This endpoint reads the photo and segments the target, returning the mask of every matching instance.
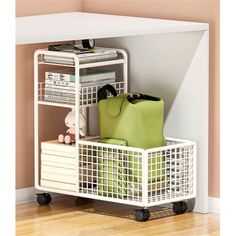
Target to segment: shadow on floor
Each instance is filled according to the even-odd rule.
[[[134,213],[135,209],[139,209],[138,207],[127,205],[121,204],[102,201],[82,198],[76,198],[75,201],[75,205],[77,206],[77,210],[99,214],[110,216],[123,218],[130,219],[134,220]],[[173,216],[174,214],[172,209],[164,207],[150,207],[149,210],[151,215],[150,220],[154,220],[166,217]]]

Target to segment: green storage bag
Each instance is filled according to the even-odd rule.
[[[107,138],[125,140],[128,146],[141,148],[145,149],[157,147],[165,145],[165,139],[163,135],[164,106],[164,102],[161,98],[140,94],[123,94],[116,97],[116,90],[110,85],[104,85],[98,92],[99,123],[100,131],[100,136],[102,139]],[[107,91],[111,92],[114,97],[107,98]]]
[[[140,191],[142,185],[142,164],[138,161],[138,157],[134,156],[132,151],[126,151],[113,148],[101,147],[103,148],[99,148],[97,156],[98,156],[98,179],[97,184],[98,194],[102,196],[107,196],[120,197],[128,195],[141,196],[142,192]],[[149,169],[153,170],[148,172],[148,180],[149,192],[152,189],[156,189],[162,185],[163,187],[164,183],[163,180],[165,176],[165,168],[164,157],[157,156],[148,160]],[[123,140],[109,139],[100,139],[98,142],[108,144],[113,144],[121,146],[127,146],[127,142]],[[123,155],[127,155],[125,159]],[[141,165],[138,165],[139,162]]]
[[[118,196],[127,195],[127,174],[125,166],[124,168],[125,163],[122,158],[122,154],[118,151],[112,154],[111,155],[112,150],[111,148],[107,148],[103,147],[104,148],[99,148],[98,153],[98,182],[97,180],[98,187],[98,191],[99,195],[104,196],[112,196],[116,197]],[[99,142],[109,144],[113,144],[123,146],[127,146],[126,142],[122,140],[108,139],[100,139]]]
[[[100,130],[100,142],[119,145],[135,147],[146,149],[165,145],[166,144],[163,132],[164,108],[164,103],[162,99],[146,95],[138,94],[133,95],[129,94],[123,94],[119,96],[116,96],[116,91],[111,85],[107,85],[98,90],[98,99]],[[99,151],[98,172],[98,190],[100,195],[107,196],[112,196],[112,194],[121,195],[131,194],[140,195],[139,189],[142,182],[142,167],[136,156],[132,155],[132,152],[127,151],[128,157],[128,164],[126,168],[123,165],[122,156],[118,152],[115,156],[109,156],[110,151],[108,147],[107,151],[103,149],[103,153]],[[158,156],[148,160],[148,164],[151,171],[148,172],[148,176],[149,184],[156,185],[161,184],[165,176],[165,166],[164,157]],[[110,98],[107,98],[107,91],[111,92],[114,97]]]

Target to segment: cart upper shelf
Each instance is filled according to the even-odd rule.
[[[204,23],[181,21],[147,18],[123,16],[77,12],[71,12],[69,13],[62,13],[43,15],[20,17],[16,17],[16,44],[28,44],[48,42],[56,42],[70,40],[78,40],[90,38],[100,38],[121,37],[159,33],[168,33],[192,31],[199,31],[208,30],[208,24]]]

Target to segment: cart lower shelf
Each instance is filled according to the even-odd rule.
[[[196,161],[196,148],[194,142],[183,140],[167,138],[167,146],[144,150],[143,149],[99,143],[94,140],[79,140],[78,144],[78,154],[76,157],[76,145],[71,145],[59,144],[55,141],[41,142],[41,170],[40,183],[36,188],[46,191],[72,195],[138,206],[143,207],[148,207],[194,198],[196,194],[196,181],[195,177]]]
[[[186,213],[184,212],[189,212],[193,210],[192,204],[194,199],[189,200],[191,201],[186,201],[174,202],[172,207],[173,211],[176,215]],[[138,208],[140,209],[135,209],[134,217],[136,221],[145,221],[149,220],[150,216],[151,216],[150,211],[146,208]],[[46,192],[47,193],[41,193],[37,194],[37,201],[40,206],[46,206],[50,204],[52,200],[52,198],[50,194]],[[87,201],[85,202],[91,201],[91,199],[82,198],[84,203],[86,199]],[[76,203],[80,201],[80,198],[76,198]]]

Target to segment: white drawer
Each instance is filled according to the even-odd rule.
[[[56,162],[57,163],[68,164],[75,165],[75,158],[68,157],[62,156],[51,155],[42,153],[41,156],[41,160],[44,161]]]
[[[44,165],[58,167],[71,169],[75,169],[75,164],[70,164],[62,163],[54,162],[46,160],[41,160],[41,164],[42,166]]]
[[[61,182],[52,181],[41,179],[41,186],[44,187],[52,188],[57,189],[70,191],[74,191],[75,193],[76,189],[76,185],[74,184],[61,183]]]
[[[60,155],[58,156],[63,156],[67,154],[68,155],[74,157],[75,157],[75,152],[76,154],[75,148],[75,144],[71,145],[59,143],[58,142],[57,140],[49,140],[51,141],[41,142],[41,149],[43,153],[54,152],[50,154],[58,154]],[[59,153],[65,153],[62,155]]]
[[[57,151],[49,149],[42,149],[41,152],[43,154],[53,155],[57,156],[61,156],[75,158],[75,154],[73,153],[65,152],[61,151]]]
[[[53,173],[50,173],[41,171],[41,179],[49,180],[54,181],[65,183],[71,184],[75,184],[76,182],[75,174],[74,176],[69,175],[65,175]]]
[[[58,167],[46,165],[41,165],[41,172],[53,173],[57,174],[66,175],[75,176],[75,169],[65,168]]]

